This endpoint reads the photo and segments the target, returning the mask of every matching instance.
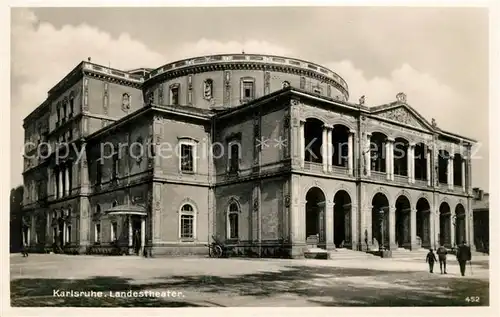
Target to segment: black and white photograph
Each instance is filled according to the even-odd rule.
[[[5,116],[9,139],[5,181],[9,187],[10,213],[4,212],[5,232],[5,284],[8,309],[65,307],[70,316],[73,308],[143,308],[138,315],[149,315],[147,308],[253,307],[309,308],[360,307],[497,307],[490,289],[495,280],[489,241],[496,237],[489,202],[496,197],[489,163],[499,161],[493,157],[491,99],[490,58],[499,54],[490,52],[492,11],[487,2],[466,6],[355,6],[328,4],[277,5],[181,5],[114,2],[112,6],[86,6],[84,2],[65,7],[46,2],[7,7],[10,63],[10,116]]]

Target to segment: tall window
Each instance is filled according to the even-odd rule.
[[[64,99],[63,104],[63,118],[64,120],[67,116],[67,106],[68,104],[67,99]]]
[[[170,104],[173,105],[178,105],[179,103],[179,94],[180,86],[177,84],[175,84],[170,87]]]
[[[117,222],[112,222],[111,225],[111,241],[116,241],[117,239]]]
[[[181,171],[184,172],[194,172],[194,145],[190,144],[181,144],[181,150],[180,148],[181,154],[181,158],[180,156],[181,164]]]
[[[112,158],[113,162],[112,169],[112,179],[116,179],[118,177],[119,163],[119,152],[117,147],[116,147]]]
[[[229,171],[231,172],[235,172],[239,171],[240,152],[240,148],[241,148],[240,144],[235,142],[231,142],[229,146]]]
[[[180,238],[183,239],[194,239],[195,237],[195,213],[193,208],[192,205],[188,204],[184,204],[181,209],[180,216]]]
[[[98,159],[96,163],[96,182],[97,184],[101,184],[102,180],[102,159]]]
[[[57,122],[58,124],[61,120],[61,106],[59,102],[57,105]]]
[[[68,185],[67,183],[68,188],[68,192],[71,196],[72,186],[72,162],[70,162],[67,167],[68,179]]]
[[[74,112],[74,98],[73,91],[70,95],[69,102],[70,109],[69,115],[71,118]]]
[[[95,241],[96,243],[100,243],[101,241],[101,227],[100,223],[96,223],[95,226]]]
[[[241,97],[242,101],[248,101],[254,99],[255,92],[254,85],[254,80],[252,79],[243,79],[241,82]]]
[[[71,243],[71,225],[68,225],[66,229],[67,230],[66,235],[66,243]]]
[[[239,234],[238,225],[239,211],[239,207],[238,203],[234,202],[233,202],[229,205],[228,216],[228,226],[227,231],[229,240],[230,239],[237,239]]]

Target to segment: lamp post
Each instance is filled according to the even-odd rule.
[[[382,207],[379,211],[380,221],[381,238],[381,242],[379,244],[379,251],[383,251],[385,250],[385,246],[384,227],[384,211]]]

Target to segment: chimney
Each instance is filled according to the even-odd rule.
[[[473,196],[475,200],[478,200],[479,198],[479,189],[480,188],[477,187],[473,188]]]

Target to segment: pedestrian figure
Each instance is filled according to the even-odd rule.
[[[460,268],[461,276],[465,276],[466,265],[467,261],[471,261],[471,252],[470,247],[466,244],[465,240],[461,245],[458,246],[456,256],[459,263]]]
[[[441,274],[447,274],[446,269],[446,263],[447,251],[446,249],[442,244],[437,250],[438,257],[440,265],[440,268]]]
[[[27,248],[27,244],[23,241],[21,253],[22,253],[23,257],[27,257],[29,256]]]
[[[434,273],[433,272],[434,263],[438,261],[437,260],[432,248],[430,248],[428,253],[426,257],[426,262],[428,263],[429,267],[429,269],[430,273]]]

